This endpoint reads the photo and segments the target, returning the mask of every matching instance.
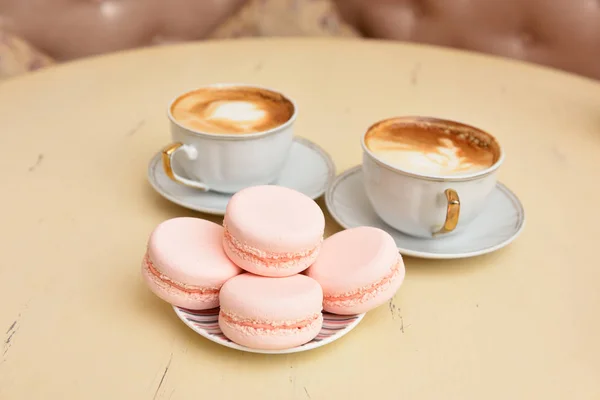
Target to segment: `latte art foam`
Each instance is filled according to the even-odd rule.
[[[481,131],[460,124],[452,125],[439,122],[434,123],[418,120],[393,119],[384,121],[371,127],[364,139],[368,149],[380,159],[389,165],[412,172],[425,175],[448,176],[468,174],[489,168],[498,160],[499,152],[499,147],[492,137]]]
[[[187,128],[207,133],[220,134],[246,134],[266,131],[284,124],[291,118],[294,112],[294,106],[289,100],[277,93],[263,89],[244,87],[225,87],[221,88],[207,88],[188,93],[176,100],[171,107],[171,113],[174,119]]]

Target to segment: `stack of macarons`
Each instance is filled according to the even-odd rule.
[[[337,314],[352,315],[369,311],[393,297],[403,281],[405,272],[403,261],[391,236],[382,230],[370,227],[359,227],[342,231],[324,240],[325,218],[319,206],[310,198],[294,190],[274,185],[249,187],[233,195],[227,207],[223,226],[199,218],[174,218],[161,223],[151,234],[142,265],[142,273],[148,286],[157,296],[173,305],[192,310],[200,310],[219,307],[219,325],[224,335],[238,344],[255,349],[285,349],[301,345],[315,338],[321,329],[324,311]]]

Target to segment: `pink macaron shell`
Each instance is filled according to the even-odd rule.
[[[156,296],[168,303],[176,306],[192,310],[201,310],[214,308],[219,306],[219,297],[218,292],[205,294],[201,293],[193,293],[182,291],[160,279],[149,271],[145,262],[142,263],[142,275],[147,285]]]
[[[289,277],[279,278],[263,277],[248,273],[243,273],[229,280],[222,286],[220,294],[221,308],[240,317],[254,319],[273,321],[292,320],[299,320],[322,311],[323,292],[319,284],[313,279],[304,275],[294,275]]]
[[[250,347],[264,349],[289,348],[308,342],[318,334],[322,324],[322,312],[323,293],[319,283],[304,275],[296,275],[281,278],[263,277],[248,273],[244,273],[231,279],[224,284],[219,295],[221,307],[221,312],[219,316],[219,323],[224,334],[231,340],[239,344]],[[232,322],[222,316],[224,314],[233,317],[238,321],[252,321],[250,326]],[[284,327],[298,323],[302,324],[306,321],[310,321],[305,327],[289,329]],[[262,329],[266,325],[270,329]]]
[[[213,222],[197,218],[181,217],[167,220],[157,226],[152,233],[148,242],[147,251],[148,258],[161,273],[173,280],[188,285],[213,288],[219,288],[230,278],[242,272],[226,255],[222,247],[223,227]]]
[[[142,274],[146,283],[157,296],[167,302],[180,307],[199,310],[213,308],[218,306],[218,292],[225,281],[242,272],[225,254],[222,247],[223,228],[219,225],[212,222],[196,218],[181,217],[167,220],[157,226],[150,236],[147,247],[147,252],[142,263]]]
[[[403,282],[405,273],[403,267],[396,276],[386,284],[381,286],[378,290],[366,293],[365,293],[359,298],[351,300],[341,301],[329,301],[325,299],[323,306],[324,310],[330,313],[342,315],[352,315],[365,313],[380,306],[393,298]]]
[[[239,191],[232,197],[227,206],[224,222],[226,232],[224,244],[228,255],[239,265],[248,271],[267,276],[288,276],[299,272],[308,267],[315,257],[323,238],[325,223],[323,212],[313,200],[304,194],[288,188],[271,185],[252,187]]]
[[[312,277],[322,286],[325,298],[324,309],[329,312],[341,314],[351,314],[365,312],[380,305],[391,298],[399,288],[404,278],[405,272],[402,258],[392,237],[386,232],[380,229],[372,227],[356,227],[339,232],[326,239],[323,243],[319,256],[313,265],[306,270],[306,275]],[[327,298],[331,296],[340,296],[349,293],[363,293],[351,301],[342,301],[334,308]],[[377,286],[378,281],[383,283]]]
[[[224,335],[231,340],[236,343],[249,348],[267,350],[280,350],[287,349],[299,346],[308,342],[315,338],[319,333],[322,327],[323,320],[322,317],[305,329],[289,334],[288,331],[272,331],[267,334],[250,334],[245,330],[235,325],[228,323],[219,317],[219,326]]]
[[[248,245],[259,249],[265,252],[278,253],[294,253],[299,251],[312,249],[322,241],[325,225],[325,221],[323,213],[317,204],[309,197],[297,191],[284,187],[272,185],[264,185],[247,188],[238,192],[232,197],[227,206],[224,223],[229,231],[234,237]]]

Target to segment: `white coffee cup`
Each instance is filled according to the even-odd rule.
[[[297,115],[297,107],[294,101],[275,90],[253,85],[241,84],[213,84],[178,95],[169,105],[168,114],[173,142],[164,148],[162,152],[163,167],[167,175],[178,183],[204,191],[208,190],[225,193],[233,193],[250,186],[274,183],[288,158],[293,139],[293,128]],[[264,91],[279,95],[293,107],[292,115],[283,123],[270,129],[247,133],[215,133],[187,126],[173,115],[173,105],[180,99],[189,94],[199,91],[216,89]],[[182,177],[181,170],[186,175]]]
[[[484,207],[489,195],[496,185],[497,180],[496,173],[504,159],[504,154],[497,140],[490,134],[474,127],[452,121],[422,117],[401,117],[382,121],[370,127],[362,138],[363,157],[362,166],[365,188],[367,196],[379,217],[390,226],[409,235],[424,238],[439,237],[459,232],[467,228]],[[370,131],[379,124],[388,121],[398,121],[402,123],[414,123],[421,127],[438,126],[444,129],[456,129],[474,132],[481,139],[488,141],[495,151],[494,161],[487,168],[461,174],[442,175],[419,171],[419,167],[403,168],[386,161],[369,149],[365,141]]]

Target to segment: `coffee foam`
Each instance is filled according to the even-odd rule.
[[[188,128],[202,132],[217,134],[247,134],[267,131],[282,125],[288,121],[294,114],[294,105],[282,95],[265,89],[246,87],[217,87],[200,89],[183,95],[174,102],[171,107],[171,114],[176,121]]]
[[[462,175],[484,170],[495,164],[499,157],[500,151],[498,144],[491,136],[475,128],[457,123],[432,119],[406,118],[396,118],[383,121],[372,126],[365,137],[365,143],[368,149],[380,159],[392,166],[412,172],[426,175],[447,176]]]

